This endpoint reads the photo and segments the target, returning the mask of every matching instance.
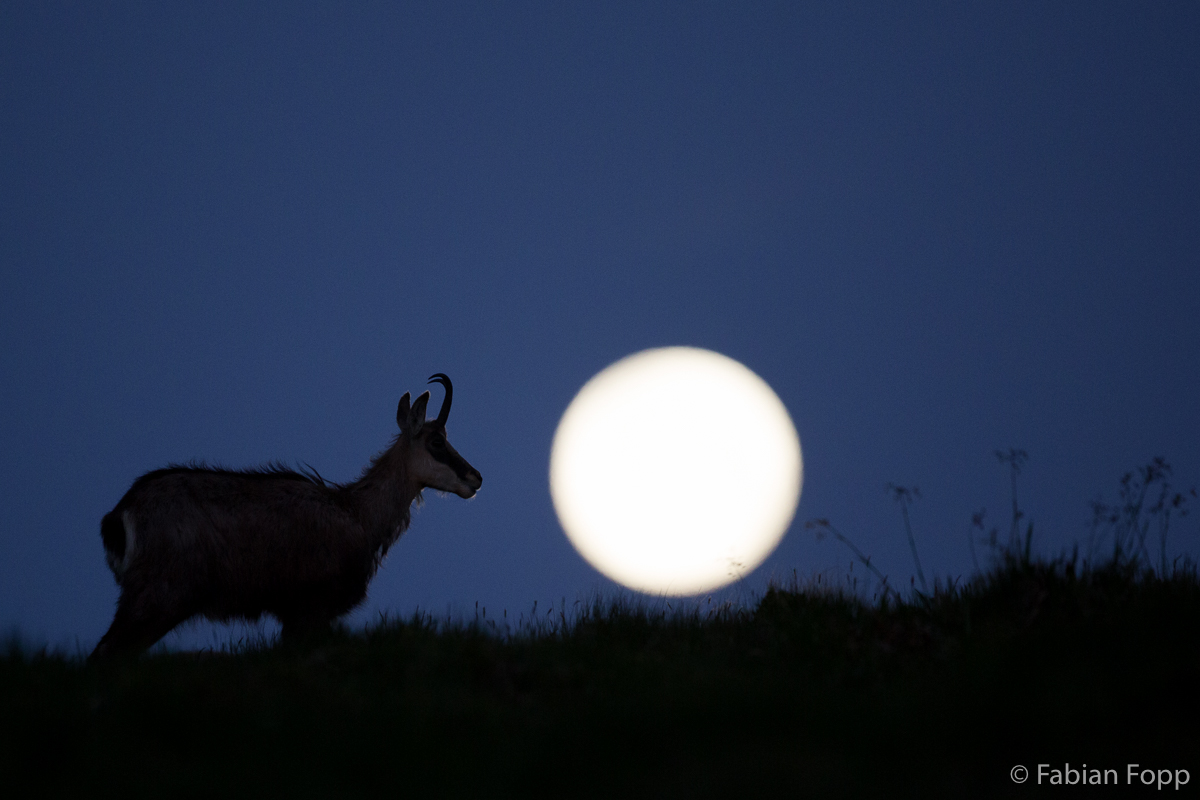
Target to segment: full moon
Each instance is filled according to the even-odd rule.
[[[550,459],[550,489],[557,516],[571,543],[590,564],[610,578],[630,588],[652,594],[693,595],[721,587],[748,574],[772,552],[788,528],[799,502],[803,469],[799,437],[785,407],[765,381],[739,362],[709,350],[687,347],[671,347],[638,352],[610,365],[587,382],[568,406],[555,432]]]

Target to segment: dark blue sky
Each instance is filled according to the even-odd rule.
[[[334,480],[351,480],[393,434],[396,400],[440,370],[456,381],[450,438],[486,479],[476,500],[429,496],[353,619],[423,608],[517,612],[614,588],[576,555],[556,524],[547,489],[548,450],[557,420],[580,385],[615,359],[650,346],[706,346],[740,360],[770,383],[790,410],[804,445],[806,480],[797,522],[776,553],[736,591],[760,591],[769,576],[847,568],[850,553],[803,530],[804,519],[827,516],[900,583],[913,572],[899,515],[883,488],[890,481],[922,488],[912,516],[926,572],[948,577],[970,572],[970,514],[982,507],[1003,524],[1008,480],[992,451],[1021,446],[1031,455],[1020,488],[1046,554],[1087,540],[1088,500],[1114,496],[1121,473],[1162,454],[1185,486],[1200,478],[1200,9],[1187,3],[971,4],[730,3],[462,4],[103,4],[8,3],[0,13],[0,454],[0,623],[47,642],[93,644],[110,621],[117,590],[102,556],[98,522],[142,471],[195,458],[234,467],[303,459]],[[1200,552],[1199,513],[1172,529],[1174,551]],[[737,414],[713,397],[713,437]],[[212,640],[205,627],[168,639],[177,645]]]

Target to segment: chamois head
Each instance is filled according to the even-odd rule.
[[[453,391],[451,380],[445,374],[437,373],[429,378],[429,383],[439,383],[445,387],[445,397],[437,418],[427,422],[425,416],[430,394],[427,390],[410,404],[410,395],[406,392],[400,400],[397,415],[402,440],[407,440],[410,457],[408,463],[411,476],[423,487],[453,493],[464,498],[471,498],[481,486],[482,476],[448,443],[445,426],[451,406]]]

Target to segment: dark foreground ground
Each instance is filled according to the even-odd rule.
[[[104,664],[11,650],[0,658],[0,795],[24,796],[555,797],[937,797],[1186,796],[1200,793],[1200,588],[1192,566],[1163,579],[1128,566],[1086,571],[1069,565],[1008,561],[964,588],[879,606],[814,588],[772,589],[751,609],[672,611],[601,602],[564,619],[558,612],[505,638],[488,623],[456,626],[424,620],[385,624],[362,636],[340,633],[306,648],[248,647],[231,654],[161,654]],[[1120,786],[1037,786],[1037,764],[1117,770]],[[1128,765],[1190,772],[1191,782],[1179,789],[1126,784]],[[1020,786],[1009,775],[1017,764],[1032,772]]]

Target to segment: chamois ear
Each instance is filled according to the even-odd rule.
[[[397,421],[398,427],[402,430],[407,429],[407,424],[410,411],[410,395],[407,391],[402,397],[399,402],[397,414]]]
[[[413,435],[417,434],[425,422],[426,408],[431,394],[427,391],[421,394],[412,405],[408,415],[405,431]]]

